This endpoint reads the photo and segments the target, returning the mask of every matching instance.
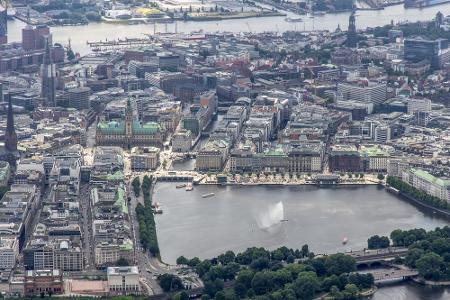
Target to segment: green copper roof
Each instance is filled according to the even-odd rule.
[[[361,147],[361,154],[365,156],[371,157],[380,156],[388,156],[388,153],[382,149],[377,146],[372,146],[374,147]]]
[[[410,170],[414,175],[422,179],[432,183],[435,184],[436,184],[442,187],[446,187],[450,185],[450,180],[445,180],[434,176],[426,171],[419,169],[414,169],[414,168]]]
[[[284,157],[288,156],[286,154],[280,146],[279,148],[271,149],[265,152],[265,156],[273,156]]]
[[[132,241],[128,242],[127,242],[119,246],[120,250],[125,251],[133,251],[133,244],[130,242]]]
[[[128,208],[125,197],[125,189],[124,191],[123,187],[119,187],[117,190],[115,197],[115,201],[116,200],[114,204],[116,206],[120,209],[122,213],[127,214],[128,214]]]
[[[155,134],[162,131],[161,125],[159,123],[153,122],[143,123],[143,124],[136,120],[134,121],[133,122],[133,133],[138,134]]]
[[[122,171],[117,171],[113,174],[108,174],[107,176],[107,180],[110,181],[123,181],[124,179],[124,175]]]
[[[125,132],[125,124],[124,122],[112,121],[108,122],[104,121],[100,121],[97,126],[97,130],[103,133],[118,134],[124,134]]]

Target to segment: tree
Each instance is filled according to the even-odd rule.
[[[139,197],[141,188],[140,178],[137,175],[132,181],[133,192],[134,192],[135,197]]]
[[[332,274],[339,275],[344,273],[348,273],[354,271],[356,268],[356,263],[354,258],[350,256],[340,253],[336,254],[334,254],[327,257],[325,261],[325,266],[327,270],[327,273],[331,275]]]
[[[301,249],[301,253],[302,257],[307,257],[309,253],[309,248],[307,244],[306,244],[304,245],[303,245]]]
[[[347,284],[345,287],[344,291],[341,293],[344,295],[342,295],[344,299],[356,299],[359,293],[359,291],[358,287],[354,284]]]
[[[315,293],[320,287],[319,281],[316,274],[313,272],[301,272],[296,280],[295,279],[294,285],[294,289],[296,294],[299,299],[305,299],[303,300],[313,299]]]
[[[268,293],[272,284],[272,278],[271,273],[267,272],[269,271],[266,271],[262,272],[257,272],[254,276],[251,283],[252,288],[255,292],[258,295],[262,295]]]
[[[443,265],[444,261],[442,257],[435,253],[431,252],[422,255],[416,262],[416,264],[419,274],[426,279],[431,280],[440,280],[442,273],[441,269]]]
[[[120,257],[116,262],[116,266],[130,266],[130,265],[129,261],[125,258],[124,257]]]
[[[378,181],[379,180],[383,180],[385,178],[383,174],[379,173],[377,176]]]
[[[183,256],[181,256],[177,258],[176,263],[179,265],[187,265],[189,264],[189,260],[185,257]]]
[[[374,235],[368,239],[368,248],[371,249],[377,249],[386,248],[390,246],[390,241],[388,237],[384,236],[382,236]]]
[[[170,292],[180,290],[184,288],[182,282],[180,278],[172,274],[163,274],[158,277],[158,280],[161,287],[165,292]]]

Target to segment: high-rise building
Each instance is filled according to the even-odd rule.
[[[42,65],[41,66],[41,84],[42,82],[41,91],[41,96],[44,100],[44,106],[55,107],[56,105],[56,96],[55,98],[56,90],[56,66],[53,62],[51,52],[50,37],[47,37],[45,47],[45,51]]]
[[[355,21],[355,16],[354,12],[350,15],[349,20],[349,22],[347,34],[347,38],[346,43],[347,47],[352,48],[356,48],[357,46],[357,37]]]
[[[15,131],[14,122],[13,111],[12,107],[11,98],[9,94],[8,96],[8,104],[7,121],[7,125],[5,135],[5,147],[7,151],[13,152],[17,151],[17,135]]]
[[[77,88],[69,89],[68,92],[69,107],[75,108],[79,110],[85,109],[89,109],[90,107],[90,97],[91,89],[88,87],[79,87]]]
[[[404,58],[408,61],[416,63],[426,60],[430,62],[430,63],[433,68],[437,68],[445,63],[450,61],[450,52],[449,43],[447,39],[442,39],[430,40],[419,38],[409,38],[404,40]]]
[[[44,49],[46,45],[48,39],[50,39],[49,43],[52,44],[49,27],[46,25],[41,25],[34,27],[30,25],[26,25],[22,30],[22,46],[24,50],[29,51],[29,50]]]
[[[7,11],[6,7],[5,7],[0,4],[0,44],[6,44],[7,42]]]

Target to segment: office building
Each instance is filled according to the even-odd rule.
[[[153,147],[135,147],[131,149],[130,157],[131,163],[131,169],[134,171],[141,171],[152,170],[157,168],[159,164],[159,155],[160,151],[159,148]]]
[[[347,83],[339,83],[337,87],[337,92],[338,98],[341,98],[343,100],[351,100],[360,102],[371,103],[375,105],[380,104],[387,100],[387,87],[385,83],[375,83],[364,80],[355,84]]]
[[[418,38],[410,38],[404,40],[404,58],[408,61],[416,63],[426,60],[430,63],[432,68],[438,68],[445,63],[450,61],[450,53],[449,44],[448,40],[444,39],[429,40]]]
[[[191,131],[183,129],[181,129],[175,133],[172,137],[172,151],[177,152],[188,152],[191,150],[192,146],[192,135]]]
[[[90,99],[91,89],[88,87],[80,87],[76,88],[70,89],[68,91],[68,95],[69,107],[75,108],[78,110],[89,109],[90,107]]]
[[[107,283],[110,295],[117,295],[140,294],[140,288],[139,277],[140,279],[139,271],[137,266],[126,266],[124,267],[108,267],[107,272]]]
[[[24,280],[24,293],[26,297],[43,296],[49,296],[56,295],[64,293],[64,284],[61,271],[53,269],[54,270],[30,270],[26,272]]]

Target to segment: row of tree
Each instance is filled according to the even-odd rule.
[[[201,261],[197,258],[189,260],[181,256],[176,262],[189,265],[194,268],[205,284],[203,299],[243,299],[247,298],[270,299],[312,299],[320,293],[329,293],[336,299],[355,299],[361,291],[373,286],[374,280],[372,274],[363,274],[353,273],[356,267],[354,258],[344,254],[335,254],[328,256],[315,258],[306,245],[300,250],[295,250],[284,247],[271,251],[261,248],[250,248],[243,252],[236,255],[231,250],[215,258]],[[233,288],[224,289],[225,282],[233,282]]]
[[[445,201],[438,198],[439,197],[432,196],[423,191],[419,190],[414,187],[403,181],[399,178],[391,176],[388,176],[386,183],[398,190],[404,194],[424,203],[440,209],[450,209],[450,204]]]
[[[151,193],[151,187],[152,183],[151,179],[146,174],[143,179],[141,187],[144,199],[144,206],[140,202],[136,207],[136,214],[139,225],[139,230],[140,240],[142,245],[145,250],[149,250],[151,254],[155,256],[159,256],[159,249],[157,237],[156,228],[152,206]]]
[[[416,268],[421,276],[426,279],[438,281],[443,280],[450,280],[450,227],[446,226],[442,228],[437,228],[428,232],[423,229],[401,230],[396,230],[392,232],[390,236],[395,246],[408,246],[409,250],[404,260],[404,264],[412,268]]]

